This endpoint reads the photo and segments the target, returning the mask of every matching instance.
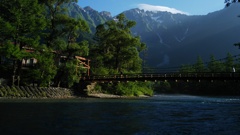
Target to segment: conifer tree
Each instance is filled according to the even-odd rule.
[[[137,36],[133,36],[130,30],[132,27],[136,25],[136,22],[127,20],[127,19],[124,14],[121,14],[116,17],[116,20],[112,20],[98,26],[97,25],[95,37],[97,39],[98,43],[98,44],[92,52],[97,53],[96,59],[98,60],[98,67],[102,67],[104,66],[108,72],[109,73],[119,73],[123,72],[127,73],[134,72],[141,72],[142,66],[142,61],[140,57],[139,56],[139,52],[143,51],[146,47],[144,43],[141,42],[139,37]]]
[[[229,53],[228,52],[226,59],[225,64],[224,62],[225,66],[225,72],[232,72],[233,70],[234,65],[234,61],[233,56]]]
[[[205,66],[201,57],[199,56],[198,56],[196,64],[194,64],[195,71],[198,72],[205,72],[206,70]]]
[[[210,62],[208,64],[208,68],[209,72],[223,72],[224,71],[224,67],[223,62],[222,64],[219,60],[218,62],[213,55],[211,55],[210,60]]]

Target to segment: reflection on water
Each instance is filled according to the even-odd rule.
[[[68,135],[91,134],[129,134],[134,135],[177,134],[240,134],[240,97],[223,97],[221,98],[189,96],[181,95],[158,95],[151,98],[143,99],[72,99],[58,100],[54,99],[34,100],[25,99],[17,100],[6,100],[0,99],[0,134],[22,134],[26,135],[39,134],[61,134]]]

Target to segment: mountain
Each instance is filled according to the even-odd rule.
[[[89,25],[91,31],[92,31],[93,34],[95,31],[96,26],[105,22],[109,20],[113,19],[113,18],[110,12],[105,11],[99,12],[95,10],[88,6],[83,8],[78,5],[79,4],[73,3],[68,3],[70,4],[66,5],[68,9],[68,13],[71,17],[84,19]]]
[[[210,55],[214,55],[218,59],[226,57],[227,53],[229,52],[234,55],[239,53],[239,50],[233,44],[240,41],[240,18],[237,16],[240,15],[240,4],[236,3],[225,9],[211,13],[207,15],[199,16],[189,16],[182,14],[173,14],[166,12],[156,12],[146,11],[138,9],[132,9],[124,12],[128,19],[137,21],[137,26],[131,30],[133,33],[141,36],[142,40],[148,45],[148,54],[146,58],[147,64],[153,67],[170,67],[179,66],[185,64],[192,64],[196,62],[198,56],[201,56],[205,62],[209,61]]]
[[[187,15],[179,14],[174,14],[167,12],[156,12],[146,11],[138,9],[133,9],[129,10],[124,12],[124,13],[128,19],[133,20],[137,22],[137,25],[132,30],[133,33],[141,36],[142,41],[146,43],[148,47],[148,51],[146,59],[147,63],[148,64],[155,67],[164,65],[169,64],[170,59],[168,54],[168,51],[174,48],[181,42],[190,34],[189,32],[189,28],[191,25],[189,21],[186,20],[189,18]]]
[[[170,67],[179,66],[183,64],[192,64],[196,62],[198,56],[202,57],[203,61],[209,61],[210,55],[214,55],[216,59],[225,58],[228,52],[235,56],[240,51],[232,44],[240,42],[240,18],[238,17],[240,14],[240,3],[235,3],[230,6],[219,11],[200,16],[190,16],[182,14],[174,14],[167,12],[158,12],[146,11],[138,9],[132,9],[123,12],[129,20],[136,21],[137,25],[132,30],[133,35],[140,35],[142,41],[146,43],[148,47],[147,54],[144,59],[149,67]],[[93,33],[95,32],[95,27],[100,24],[112,19],[114,19],[109,12],[103,11],[104,12],[99,12],[89,7],[82,8],[75,4],[71,4],[69,7],[69,14],[74,17],[79,17],[87,21]]]

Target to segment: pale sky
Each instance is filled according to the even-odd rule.
[[[79,0],[78,5],[79,3],[80,7],[84,7],[89,6],[96,10],[100,12],[103,11],[107,11],[111,12],[112,16],[114,16],[126,10],[128,10],[134,8],[139,8],[147,10],[169,11],[169,12],[186,14],[191,15],[205,15],[211,12],[217,11],[223,9],[225,5],[223,0]]]

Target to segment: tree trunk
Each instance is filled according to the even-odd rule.
[[[120,69],[119,71],[120,67],[119,68],[120,64],[119,60],[120,56],[119,57],[120,53],[120,46],[118,43],[116,50],[116,57],[115,62],[116,66],[115,64],[116,68],[115,66],[117,72],[120,72]]]

